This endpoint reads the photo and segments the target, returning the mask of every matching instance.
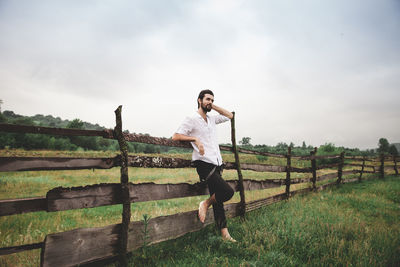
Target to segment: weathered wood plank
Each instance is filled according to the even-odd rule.
[[[291,172],[302,173],[312,173],[312,168],[310,167],[303,168],[291,167]]]
[[[360,172],[360,170],[349,170],[347,171],[343,171],[342,174],[343,175],[356,174]],[[366,173],[366,171],[363,172]]]
[[[374,171],[368,171],[364,170],[363,173],[373,173],[371,174],[376,173],[375,169]],[[361,171],[360,170],[360,172],[361,172]]]
[[[246,203],[246,212],[254,210],[264,206],[272,204],[283,200],[287,199],[287,197],[286,192],[281,194],[280,194],[268,197],[268,198],[256,200],[248,203]]]
[[[101,184],[82,187],[65,188],[60,187],[50,190],[47,194],[47,211],[56,211],[96,207],[108,205],[121,204],[121,199],[119,193],[119,184]],[[196,196],[209,194],[208,190],[205,184],[198,183],[194,184],[183,183],[175,184],[161,184],[147,183],[135,184],[129,183],[130,199],[131,202],[139,202]],[[259,190],[277,187],[284,185],[284,179],[262,180],[264,181],[245,179],[243,182],[245,190]],[[236,191],[238,191],[238,180],[228,180],[227,183]],[[302,183],[310,179],[293,179],[293,183]]]
[[[122,216],[121,230],[119,238],[120,248],[119,246],[120,261],[121,265],[126,266],[128,262],[127,261],[127,255],[128,231],[130,222],[131,214],[131,207],[130,194],[128,186],[129,182],[128,167],[128,146],[126,141],[124,138],[122,130],[122,118],[121,114],[122,110],[122,104],[115,110],[116,120],[116,125],[114,129],[114,136],[117,138],[120,149],[121,165],[120,174],[121,172],[120,183],[120,191],[123,209]]]
[[[331,164],[326,164],[317,166],[316,169],[317,170],[325,169],[330,168],[335,168],[336,166],[336,169],[339,165],[339,163],[335,163]]]
[[[80,264],[84,264],[114,256],[118,254],[118,235],[120,224],[97,228],[91,228],[77,229],[63,233],[51,234],[46,237],[41,261],[43,266],[75,266]],[[149,220],[147,226],[148,234],[146,237],[146,243],[153,244],[179,237],[187,233],[200,230],[209,224],[213,223],[214,219],[212,209],[208,209],[207,216],[204,225],[197,219],[197,210],[166,216],[159,217]],[[143,246],[144,240],[144,224],[142,221],[130,222],[128,234],[128,252]],[[227,217],[234,217],[238,215],[238,203],[225,205],[225,208]]]
[[[123,133],[124,137],[125,140],[129,142],[135,142],[151,144],[157,145],[168,146],[177,147],[181,147],[192,148],[190,142],[174,141],[170,138],[160,137],[154,137],[147,135],[132,133]]]
[[[244,170],[251,170],[259,172],[286,172],[286,166],[277,166],[262,164],[243,163],[241,163],[241,169]],[[228,167],[227,168],[228,170]]]
[[[105,138],[113,139],[113,131],[109,129],[103,130],[83,130],[79,129],[57,128],[48,127],[34,126],[19,125],[11,124],[6,124],[0,123],[0,131],[5,132],[24,133],[47,134],[53,135],[74,136],[99,136]]]
[[[42,266],[73,266],[88,263],[115,256],[118,252],[118,234],[120,230],[120,224],[97,228],[91,228],[77,229],[70,231],[61,233],[51,234],[47,236],[44,242],[44,247],[42,251],[41,262]],[[146,237],[147,244],[153,244],[179,237],[187,233],[197,231],[209,224],[213,223],[214,219],[212,209],[208,209],[205,224],[200,223],[197,217],[197,210],[165,216],[150,219],[147,225],[148,237],[143,236],[144,223],[140,221],[130,223],[128,235],[128,250],[132,251],[142,246]],[[271,204],[287,199],[286,192],[263,199],[253,201],[246,204],[246,211],[250,211]],[[239,203],[225,205],[225,208],[227,217],[235,217],[239,215]],[[299,190],[292,191],[290,195],[300,194],[310,192],[313,188],[307,188]],[[318,191],[336,184],[336,182],[316,187]]]
[[[291,156],[294,158],[302,160],[306,160],[319,159],[336,159],[340,158],[340,155],[314,155],[310,156],[312,155],[309,155],[305,156]]]
[[[49,157],[44,158],[32,157],[0,157],[0,172],[22,171],[43,170],[65,170],[88,169],[108,169],[118,165],[119,160],[118,157],[112,158],[87,158]]]
[[[342,183],[349,183],[357,181],[359,181],[359,180],[358,176],[357,178],[345,179],[342,180]]]
[[[41,242],[39,243],[29,244],[17,246],[7,247],[0,248],[0,255],[7,255],[21,252],[35,249],[39,249],[43,247],[44,243],[45,242]]]
[[[376,169],[374,168],[379,166],[368,165],[358,164],[351,164],[345,163],[344,166],[351,166],[358,167],[362,167],[364,166],[366,168],[371,168]]]
[[[245,192],[242,172],[241,170],[241,166],[239,154],[238,149],[236,142],[236,138],[235,117],[235,112],[232,112],[233,116],[231,119],[231,134],[232,152],[234,153],[235,161],[236,168],[238,176],[238,187],[240,198],[240,214],[244,219],[245,213],[245,202],[246,204],[245,197]]]
[[[142,156],[128,156],[128,165],[132,167],[158,168],[179,168],[194,167],[193,163],[189,160],[177,158],[156,157]]]
[[[291,169],[291,148],[289,145],[288,149],[287,158],[286,156],[287,161],[286,170],[286,176],[285,183],[286,187],[285,189],[286,197],[288,198],[290,197],[290,193],[291,175],[290,171]]]
[[[119,244],[118,239],[120,231],[120,224],[97,228],[82,228],[60,233],[51,234],[46,236],[41,255],[41,266],[45,267],[50,266],[75,266],[81,264],[108,258],[117,255],[118,253]]]
[[[312,179],[313,189],[316,190],[316,181],[317,177],[316,173],[317,167],[316,162],[315,155],[317,152],[317,148],[315,147],[314,151],[311,151],[310,153],[311,163],[312,175]]]
[[[336,178],[338,177],[338,173],[336,172],[334,173],[333,173],[322,175],[317,177],[317,181],[321,181],[331,179]]]
[[[250,150],[241,148],[237,148],[237,151],[240,153],[250,154],[259,155],[275,157],[281,158],[285,158],[286,156],[286,155],[270,153],[268,152],[262,152]]]
[[[291,180],[291,184],[305,183],[312,182],[312,177],[308,178],[292,178]]]
[[[120,185],[115,183],[111,184],[104,184],[90,185],[83,187],[75,187],[69,188],[57,187],[47,192],[46,197],[21,199],[0,200],[0,216],[4,216],[9,215],[46,210],[50,212],[57,211],[86,208],[90,208],[109,205],[122,204],[119,192]],[[131,202],[139,202],[204,195],[210,194],[205,184],[198,183],[194,184],[183,183],[177,184],[161,184],[147,183],[135,184],[129,183],[130,199]],[[243,182],[245,190],[259,190],[283,186],[285,183],[285,179],[251,180],[245,178]],[[292,184],[310,182],[310,178],[298,178],[290,180]],[[228,180],[227,183],[236,191],[238,191],[238,180]]]
[[[0,216],[6,216],[11,215],[31,212],[42,211],[46,210],[46,198],[40,197],[33,197],[35,198],[15,199],[0,200]]]
[[[365,157],[351,156],[347,156],[343,158],[347,160],[359,161],[363,161],[364,157],[366,162],[367,161],[373,162],[377,161],[375,157]]]

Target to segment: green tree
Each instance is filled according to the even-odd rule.
[[[398,151],[395,145],[391,144],[393,145],[390,145],[388,152],[392,155],[394,156],[398,156]]]
[[[326,143],[323,145],[321,145],[317,151],[321,153],[319,154],[325,154],[335,152],[335,145],[331,143]]]
[[[378,148],[378,152],[381,153],[388,153],[389,151],[389,143],[387,139],[385,138],[381,138],[379,139]]]
[[[239,141],[239,145],[240,144],[244,146],[251,146],[250,142],[251,138],[249,137],[243,137],[241,141]]]
[[[79,119],[74,119],[73,121],[69,122],[66,128],[75,129],[83,129],[83,122]]]
[[[86,150],[97,150],[99,149],[98,142],[98,138],[94,137],[78,136],[70,136],[69,138],[72,144],[73,144]],[[79,119],[74,119],[74,120],[68,123],[67,128],[76,129],[84,129],[84,122]]]
[[[6,123],[7,122],[7,118],[1,113],[0,114],[0,123]]]

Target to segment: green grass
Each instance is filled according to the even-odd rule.
[[[222,242],[213,226],[209,226],[199,232],[188,234],[181,238],[154,245],[135,251],[130,259],[131,266],[300,266],[400,266],[400,182],[399,177],[390,176],[382,180],[375,179],[352,184],[348,184],[328,190],[299,197],[295,197],[286,202],[282,202],[248,213],[244,222],[238,218],[229,220],[229,226],[231,233],[239,242],[235,244]]]
[[[14,246],[33,243],[42,242],[47,234],[71,230],[76,228],[93,227],[100,227],[121,222],[122,205],[115,205],[105,207],[57,212],[40,212],[0,217],[0,247]],[[1,173],[0,186],[0,199],[7,199],[33,197],[44,197],[47,191],[57,186],[69,187],[103,183],[118,183],[120,179],[120,168],[114,168],[106,170],[41,171],[13,172]],[[204,196],[139,203],[132,204],[132,221],[142,220],[144,214],[148,214],[153,218],[159,216],[168,215],[197,209],[198,203],[206,197]],[[140,168],[129,168],[130,182],[137,183],[144,182],[167,183],[175,183],[184,182],[193,183],[198,182],[198,176],[194,168],[172,169]],[[111,153],[94,152],[34,151],[12,150],[0,150],[0,156],[60,156],[83,157],[110,157],[115,155]],[[21,253],[4,256],[0,256],[0,266],[39,266],[40,249]],[[284,187],[263,190],[246,191],[246,201],[258,199],[284,192]],[[286,173],[262,173],[251,171],[243,171],[244,179],[255,179],[259,180],[277,178],[285,178]],[[277,165],[285,165],[285,159],[264,158],[260,159],[253,155],[241,155],[241,162],[250,162]],[[233,180],[238,178],[235,170],[225,170],[223,175],[226,180]],[[220,242],[211,227],[203,234],[216,242]],[[160,155],[165,157],[172,156],[190,159],[190,154],[176,154],[172,155]],[[233,161],[233,157],[230,153],[223,155],[225,161]],[[292,178],[306,177],[311,174],[298,174],[292,173]],[[309,186],[309,184],[293,185],[292,190]],[[239,197],[237,192],[231,202],[239,202]],[[297,165],[306,167],[308,163],[298,161]],[[328,170],[317,171],[321,174],[328,172]],[[345,178],[357,177],[357,175],[350,175]],[[208,265],[213,265],[212,260]],[[142,254],[138,258],[143,258]]]

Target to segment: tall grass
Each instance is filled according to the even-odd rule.
[[[301,266],[400,266],[400,179],[392,176],[382,180],[371,180],[360,183],[342,185],[327,191],[300,196],[248,213],[244,222],[238,218],[230,220],[229,225],[231,233],[239,242],[235,244],[225,242],[221,240],[213,226],[206,227],[199,232],[188,234],[181,238],[169,241],[135,251],[130,259],[131,266]]]
[[[71,230],[76,228],[91,227],[100,227],[121,222],[121,205],[57,212],[40,212],[0,217],[0,247],[14,246],[38,242],[42,242],[47,234]],[[1,173],[0,186],[0,199],[7,199],[45,196],[47,191],[57,186],[69,187],[103,183],[118,183],[120,179],[120,168],[113,168],[105,170],[42,171],[34,171]],[[180,212],[195,210],[204,196],[137,203],[132,204],[132,221],[142,220],[144,214],[148,214],[153,218],[159,216],[168,215]],[[138,168],[129,168],[129,174],[130,182],[137,183],[144,182],[167,183],[178,183],[182,182],[193,183],[198,182],[198,176],[194,168],[172,169]],[[0,150],[0,156],[49,156],[92,157],[113,157],[116,153],[83,151],[78,152],[50,151]],[[0,266],[39,266],[40,250],[34,250],[6,256],[0,256]],[[252,155],[241,155],[241,162],[252,162],[285,166],[285,160],[267,157],[259,157]],[[249,201],[284,192],[284,187],[246,192],[246,200]],[[244,178],[261,180],[275,178],[284,178],[286,173],[262,173],[251,171],[243,171]],[[235,170],[225,170],[223,175],[226,180],[233,180],[238,178]],[[172,155],[161,155],[167,157],[171,156],[190,159],[190,154],[176,154]],[[234,161],[232,154],[223,154],[224,161]],[[306,177],[310,174],[298,174],[292,173],[292,178]],[[308,161],[298,161],[297,165],[307,167]],[[300,185],[293,185],[292,189],[307,187],[307,183]],[[237,192],[230,202],[239,202],[239,197]],[[324,169],[321,174],[329,171]]]

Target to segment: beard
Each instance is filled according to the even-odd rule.
[[[201,106],[202,110],[206,113],[211,111],[212,109],[212,108],[211,104],[205,105],[201,104]]]

